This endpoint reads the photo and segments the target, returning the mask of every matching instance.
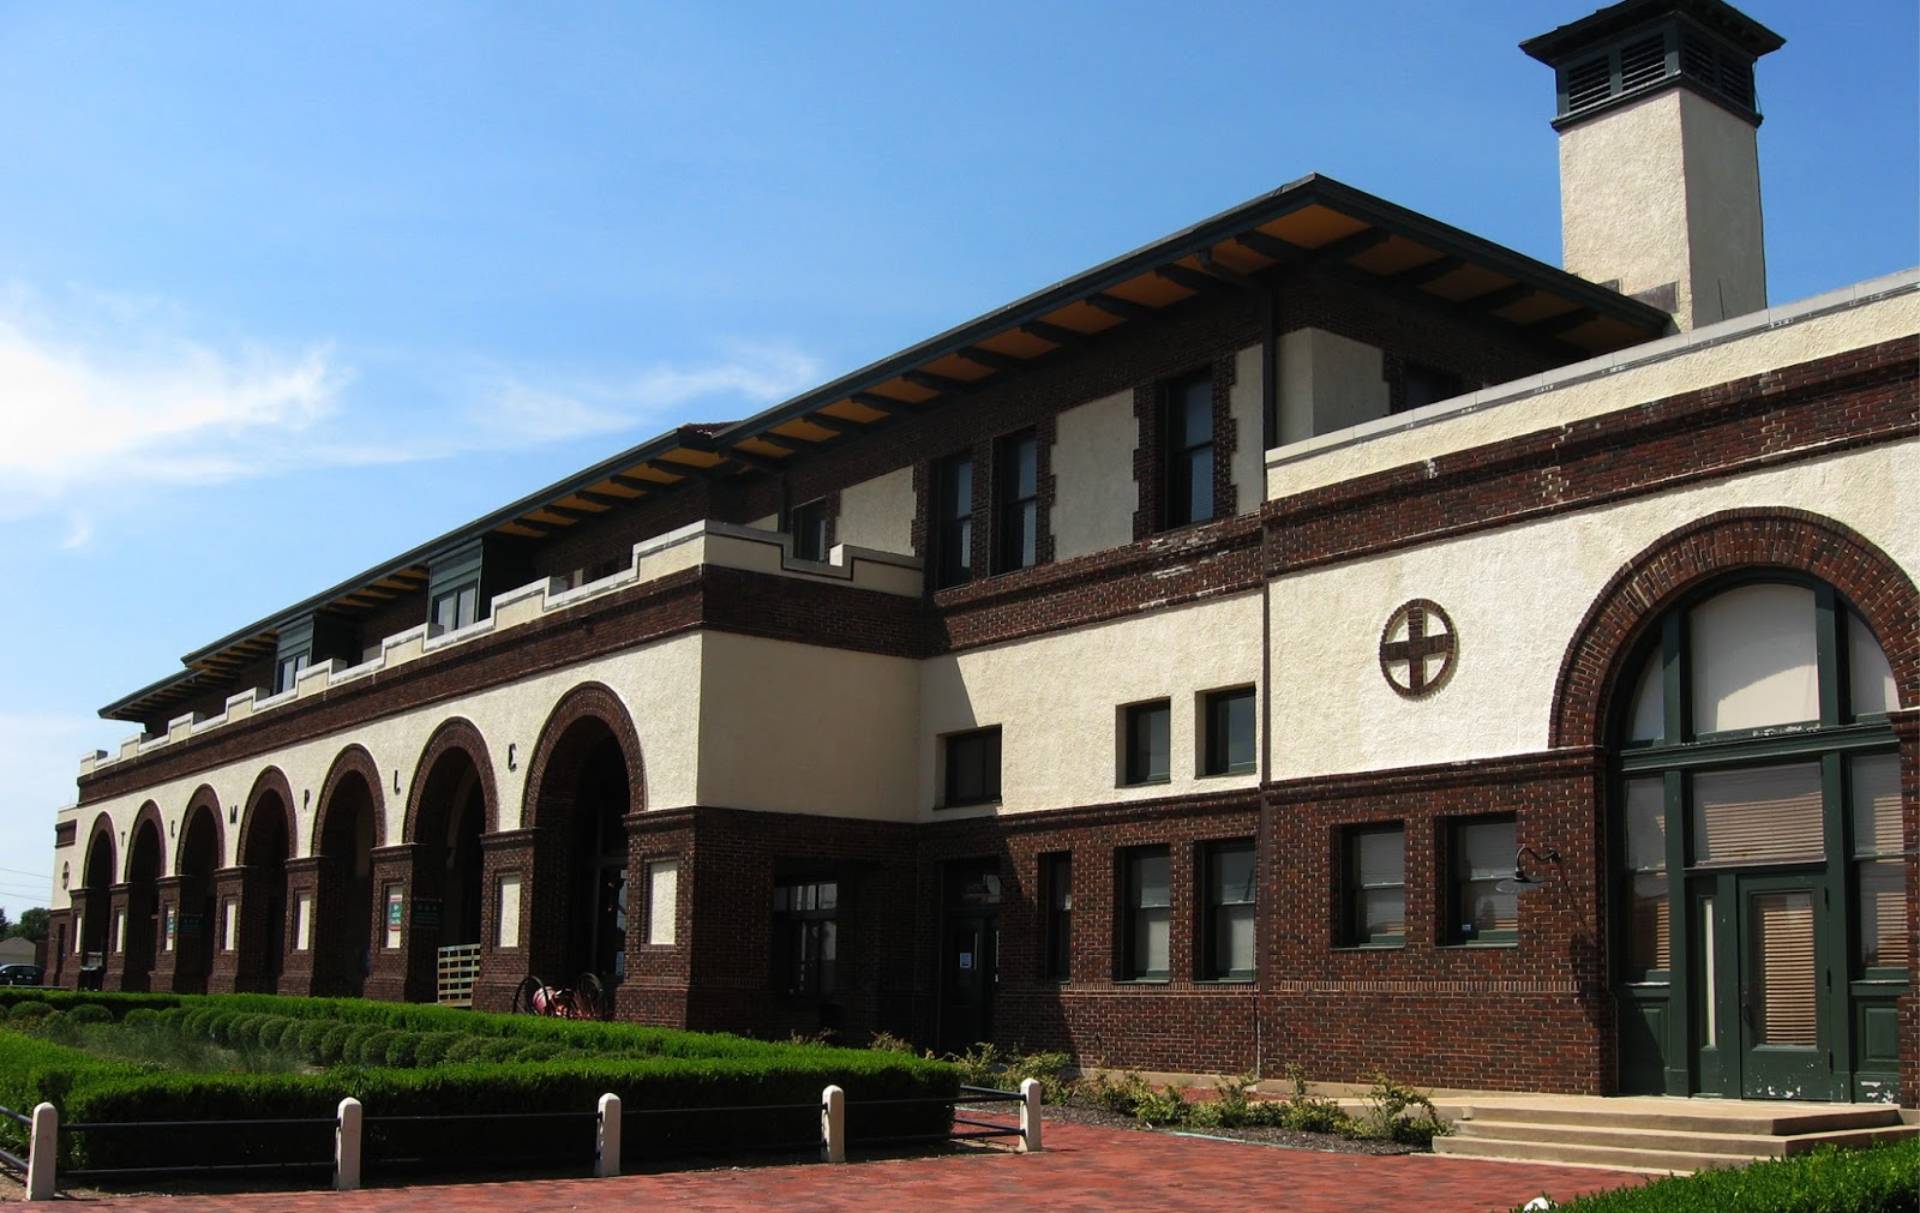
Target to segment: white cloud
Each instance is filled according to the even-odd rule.
[[[683,421],[739,417],[818,381],[819,362],[789,345],[733,343],[702,363],[662,363],[616,374],[505,366],[496,362],[384,361],[378,373],[408,382],[377,382],[324,340],[290,350],[254,342],[222,347],[187,335],[183,310],[162,300],[75,289],[53,302],[18,284],[0,287],[0,520],[61,510],[106,485],[122,500],[141,487],[204,486],[257,477],[294,464],[312,467],[410,462],[626,431],[624,443]],[[77,549],[90,541],[98,518],[74,515],[61,547]],[[382,398],[403,395],[408,408],[382,408]],[[418,383],[434,385],[422,400]]]

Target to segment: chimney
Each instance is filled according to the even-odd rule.
[[[1720,0],[1626,0],[1521,44],[1522,51],[1556,70],[1564,269],[1669,311],[1684,331],[1767,307],[1756,131],[1761,121],[1754,88],[1754,61],[1784,44],[1784,39]]]

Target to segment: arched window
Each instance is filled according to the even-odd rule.
[[[1907,932],[1897,752],[1886,714],[1898,704],[1893,672],[1871,627],[1829,585],[1798,577],[1755,575],[1717,583],[1676,606],[1661,621],[1623,681],[1614,730],[1618,759],[1613,830],[1616,977],[1620,984],[1622,1089],[1852,1099],[1897,1070],[1895,997],[1906,988]]]

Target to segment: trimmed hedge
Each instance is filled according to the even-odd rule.
[[[1913,1213],[1920,1208],[1920,1139],[1908,1138],[1896,1143],[1849,1151],[1826,1147],[1805,1156],[1759,1162],[1736,1169],[1702,1171],[1689,1176],[1663,1178],[1644,1185],[1579,1197],[1555,1207],[1577,1213],[1722,1213],[1731,1209],[1747,1213]]]
[[[114,1168],[320,1161],[331,1157],[331,1119],[342,1096],[353,1095],[366,1106],[369,1166],[412,1160],[467,1169],[525,1161],[558,1166],[592,1159],[596,1100],[609,1090],[620,1095],[628,1113],[623,1155],[635,1165],[667,1158],[804,1147],[817,1140],[820,1090],[831,1082],[848,1090],[850,1140],[946,1132],[959,1082],[954,1067],[901,1054],[766,1042],[621,1024],[579,1023],[340,999],[209,996],[66,994],[35,991],[52,1011],[99,1007],[128,1029],[304,1054],[326,1073],[192,1073],[106,1059],[16,1031],[0,1030],[0,1101],[23,1110],[46,1098],[61,1108],[64,1123],[311,1119],[324,1123],[206,1130],[153,1128],[62,1133],[63,1165]],[[534,1120],[451,1120],[452,1115],[495,1112],[575,1114]],[[863,1100],[926,1100],[864,1109]]]

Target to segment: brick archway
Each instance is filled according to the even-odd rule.
[[[378,861],[378,885],[404,889],[406,902],[400,948],[382,948],[375,958],[369,993],[415,1001],[435,1000],[443,948],[470,948],[482,944],[486,881],[481,839],[499,827],[500,807],[491,757],[483,735],[471,721],[457,716],[440,723],[423,748],[414,769],[399,845],[385,848]],[[452,954],[463,960],[469,953]]]
[[[278,798],[290,858],[298,836],[297,813],[290,784],[283,772],[276,766],[268,766],[260,772],[249,792],[242,811],[234,863],[244,867],[248,862],[248,854],[267,808],[266,798],[271,795]]]
[[[210,785],[202,784],[194,791],[180,817],[174,847],[173,875],[184,873],[185,851],[191,827],[198,813],[209,813],[214,833],[214,867],[220,867],[226,856],[224,825],[219,797]]]
[[[1553,748],[1603,745],[1616,690],[1623,685],[1622,666],[1650,628],[1678,598],[1710,578],[1743,569],[1775,568],[1801,572],[1832,584],[1864,618],[1881,643],[1894,672],[1902,708],[1920,703],[1920,594],[1906,574],[1885,552],[1845,525],[1812,512],[1783,508],[1750,508],[1715,513],[1670,533],[1628,561],[1607,583],[1577,627],[1563,657],[1555,687],[1549,743]]]
[[[216,956],[210,988],[276,993],[289,949],[287,865],[297,850],[298,816],[290,782],[278,767],[268,766],[257,775],[243,807],[232,868],[225,874],[221,891],[223,916],[226,912],[225,899],[234,899],[230,932],[224,921],[220,929],[226,945]]]
[[[541,803],[550,784],[568,773],[555,769],[557,765],[578,760],[579,756],[562,747],[575,725],[594,719],[608,728],[619,743],[625,759],[634,813],[643,809],[646,803],[644,765],[637,731],[626,708],[616,693],[602,683],[592,682],[575,687],[559,700],[543,725],[524,786],[520,826],[534,828],[554,823],[541,821]]]
[[[500,807],[493,767],[484,737],[470,721],[461,717],[454,717],[439,725],[424,747],[415,765],[404,816],[401,840],[407,843],[419,843],[419,820],[428,782],[437,764],[450,752],[464,752],[475,769],[485,806],[484,832],[490,832],[501,828]]]
[[[385,790],[380,769],[364,746],[350,745],[337,756],[324,779],[310,839],[309,863],[301,865],[299,880],[288,880],[295,902],[295,954],[289,958],[286,974],[294,991],[328,995],[360,996],[365,992],[376,950],[374,901],[378,890],[373,856],[386,842]],[[297,903],[305,890],[311,888],[311,922],[305,921]],[[367,815],[364,840],[353,818],[340,816],[347,812]],[[311,950],[300,948],[303,936]]]
[[[342,785],[349,775],[359,775],[364,781],[371,797],[373,822],[373,847],[379,847],[385,844],[385,789],[379,766],[363,746],[356,744],[347,747],[334,759],[323,781],[309,844],[308,855],[318,855],[329,811],[334,805]]]

